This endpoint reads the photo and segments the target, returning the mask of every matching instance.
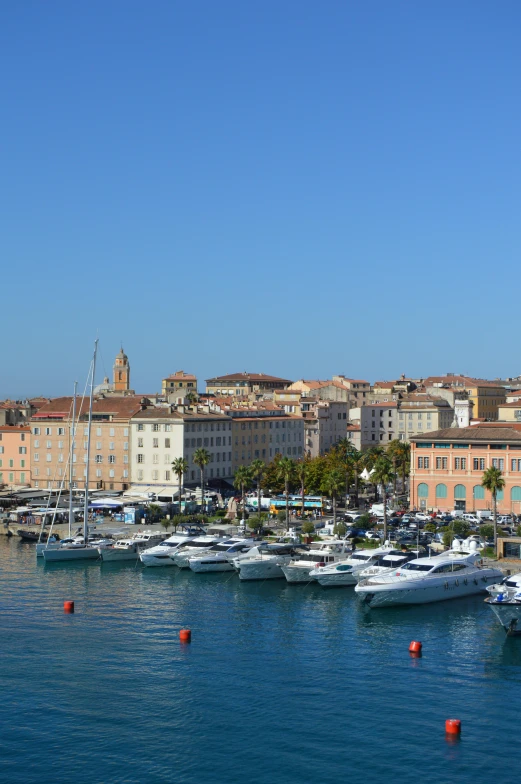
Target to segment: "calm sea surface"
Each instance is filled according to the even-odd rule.
[[[241,584],[235,574],[198,575],[177,569],[137,568],[132,564],[37,564],[33,546],[0,537],[0,779],[3,784],[157,783],[325,784],[341,782],[508,783],[517,777],[521,683],[521,639],[508,639],[480,596],[422,607],[372,610],[362,607],[351,588],[326,590],[316,585],[290,587],[285,581]],[[461,718],[464,727],[460,743],[447,743],[444,730],[445,718]],[[424,657],[411,660],[407,647],[413,638],[424,642]],[[192,629],[192,645],[180,645],[177,633],[184,625]],[[76,601],[75,615],[62,613],[65,598]]]

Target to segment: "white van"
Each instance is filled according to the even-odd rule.
[[[492,520],[493,518],[493,514],[491,510],[477,510],[476,514],[480,521]]]
[[[462,515],[462,519],[472,525],[478,525],[480,524],[480,520],[476,515],[468,513],[466,513]]]

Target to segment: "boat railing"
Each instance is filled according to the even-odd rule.
[[[467,580],[478,579],[475,575],[468,572],[467,567],[475,569],[482,569],[483,567],[479,564],[467,563],[464,569],[453,569],[441,572],[442,571],[433,572],[406,570],[401,571],[395,567],[389,569],[381,572],[375,575],[367,575],[357,583],[361,586],[368,585],[395,584],[409,582],[436,579],[447,579],[456,576],[457,579]]]

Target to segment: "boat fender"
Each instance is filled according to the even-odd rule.
[[[455,584],[457,586],[459,586],[459,581],[460,580],[456,579]]]

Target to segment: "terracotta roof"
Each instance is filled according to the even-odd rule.
[[[503,426],[483,424],[462,428],[447,428],[410,437],[410,441],[441,440],[456,442],[459,441],[491,441],[498,442],[521,441],[521,432],[517,432],[515,428],[506,426],[502,422]]]
[[[379,388],[392,389],[394,385],[395,382],[389,381],[378,381],[373,383],[373,388]]]
[[[30,432],[31,428],[26,425],[2,425],[0,428],[0,432],[12,432],[10,433],[19,432]]]
[[[212,378],[206,380],[206,383],[213,383],[211,384],[226,382],[238,381],[263,382],[261,381],[270,382],[280,382],[288,384],[292,383],[290,380],[276,377],[260,373],[249,373],[245,371],[241,373],[234,373]]]
[[[129,418],[140,410],[142,397],[134,396],[109,396],[97,398],[93,402],[93,414],[102,414],[100,413],[112,414],[119,418]],[[73,397],[59,397],[53,399],[40,408],[38,412],[30,419],[39,420],[47,418],[45,417],[57,418],[61,415],[66,420],[72,413]],[[88,413],[89,403],[88,399],[77,398],[76,407],[77,416],[83,416]]]
[[[196,376],[189,374],[185,373],[184,371],[180,370],[172,374],[165,378],[165,380],[184,380],[197,381]]]
[[[388,408],[397,407],[397,402],[395,401],[388,401],[390,402],[385,402],[371,403],[366,405],[365,408],[379,408],[377,407]]]
[[[507,402],[499,404],[498,405],[499,408],[521,408],[521,401],[513,401],[511,402]]]
[[[474,378],[458,375],[446,375],[442,376],[432,376],[425,379],[425,386],[442,383],[448,386],[452,386],[455,384],[458,386],[477,386],[486,387],[503,388],[501,384],[487,380]]]

